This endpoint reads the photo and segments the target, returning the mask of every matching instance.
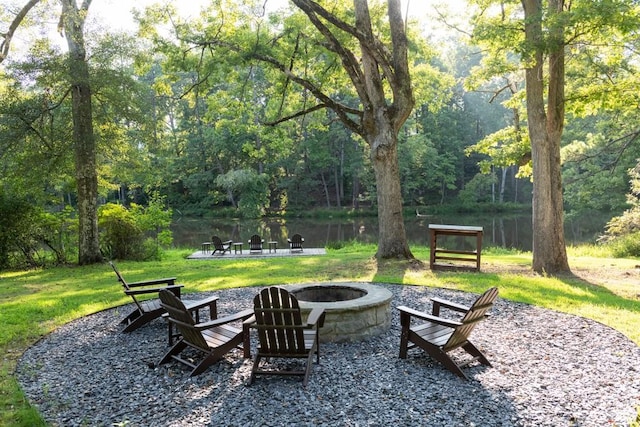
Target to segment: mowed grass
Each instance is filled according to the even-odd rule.
[[[161,262],[118,262],[117,266],[128,281],[175,276],[184,286],[184,294],[247,286],[259,287],[293,283],[339,281],[366,281],[449,288],[478,293],[492,286],[498,286],[502,298],[536,305],[597,320],[619,331],[640,345],[640,285],[632,281],[612,281],[580,274],[563,277],[547,277],[530,274],[531,254],[488,249],[483,254],[483,272],[433,272],[428,267],[429,252],[427,248],[412,248],[414,254],[421,263],[402,261],[376,261],[373,257],[376,246],[353,244],[320,256],[253,259],[187,260],[190,250],[171,250]],[[30,426],[45,425],[37,413],[26,401],[14,377],[14,371],[21,353],[40,338],[66,322],[98,311],[132,302],[123,293],[110,266],[106,264],[81,267],[59,267],[51,269],[0,273],[0,350],[4,356],[0,365],[0,425]],[[583,248],[569,248],[570,264],[575,271],[601,265],[622,273],[629,272],[636,275],[638,260],[606,258]]]

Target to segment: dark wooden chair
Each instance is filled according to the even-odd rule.
[[[113,262],[109,262],[124,290],[125,294],[130,295],[136,305],[133,311],[120,322],[125,325],[122,332],[129,332],[133,331],[166,313],[157,298],[143,301],[141,301],[136,297],[140,295],[153,294],[157,295],[162,290],[167,290],[172,292],[177,298],[181,298],[181,290],[184,285],[175,285],[175,277],[135,282],[127,282],[122,275]],[[199,322],[200,314],[200,309],[208,307],[209,309],[211,318],[215,318],[217,310],[217,297],[214,296],[198,300],[182,300],[196,322]],[[173,325],[169,323],[168,334],[168,340],[171,346],[173,339],[178,335],[174,334]]]
[[[433,305],[431,314],[422,312],[403,306],[397,307],[400,311],[401,329],[400,358],[406,358],[408,349],[418,347],[424,350],[448,369],[464,379],[468,379],[461,368],[475,361],[490,367],[491,364],[480,350],[469,341],[469,337],[476,324],[486,318],[498,294],[498,289],[494,287],[487,290],[469,307],[438,298],[431,298]],[[440,307],[443,307],[464,314],[461,320],[451,320],[440,317]],[[457,363],[448,353],[460,347],[473,358]],[[426,322],[412,326],[411,321],[413,317]]]
[[[212,251],[212,255],[216,253],[220,253],[224,255],[227,252],[231,253],[231,250],[232,240],[224,241],[224,242],[217,236],[212,236],[212,242],[214,250]]]
[[[123,287],[125,294],[130,296],[135,304],[135,309],[120,322],[124,325],[123,332],[130,332],[161,316],[165,312],[157,299],[141,301],[137,298],[141,295],[156,294],[161,290],[166,290],[171,292],[179,299],[183,285],[175,284],[176,277],[149,280],[131,283],[126,281],[113,262],[109,262]]]
[[[191,367],[190,377],[199,374],[224,357],[224,355],[236,347],[241,348],[243,341],[243,331],[241,322],[252,316],[253,311],[250,309],[217,319],[217,313],[213,315],[214,319],[203,323],[196,323],[188,309],[183,302],[170,291],[162,290],[159,294],[162,308],[168,313],[167,320],[176,326],[181,336],[178,340],[160,360],[159,365],[174,360]],[[190,358],[180,357],[180,353],[187,348],[191,348],[204,355],[198,363]]]
[[[288,241],[290,249],[290,252],[297,251],[302,252],[303,250],[303,246],[304,238],[299,234],[294,234]]]
[[[249,249],[250,253],[253,252],[259,252],[261,253],[263,249],[263,245],[264,241],[259,235],[255,234],[248,240],[249,245]]]
[[[298,375],[303,376],[303,387],[307,385],[310,374],[313,356],[316,355],[316,363],[320,363],[319,334],[319,329],[324,323],[324,309],[315,307],[303,322],[297,299],[286,290],[278,287],[269,287],[261,291],[254,299],[254,317],[249,320],[250,327],[257,330],[259,343],[253,363],[249,384],[253,383],[257,374],[268,375]],[[285,369],[279,370],[272,366],[268,370],[260,366],[262,359],[272,359],[306,359],[304,369],[296,370]]]

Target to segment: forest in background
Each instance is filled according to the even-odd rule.
[[[85,29],[93,104],[93,124],[96,137],[100,203],[148,205],[150,200],[162,200],[168,207],[185,215],[211,215],[219,207],[245,218],[320,208],[357,208],[375,205],[376,193],[367,145],[351,132],[328,110],[309,110],[297,116],[292,114],[312,102],[305,89],[291,95],[288,81],[280,73],[255,61],[249,65],[206,44],[189,42],[219,29],[212,22],[213,8],[196,20],[183,22],[171,6],[153,6],[137,14],[137,33],[106,31],[95,21]],[[463,31],[451,31],[446,39],[430,40],[416,21],[408,24],[415,108],[400,133],[398,151],[404,206],[454,205],[472,209],[489,204],[531,203],[530,152],[525,130],[524,73],[507,54],[498,62],[491,46],[477,45]],[[591,42],[572,46],[567,64],[567,111],[562,146],[565,212],[603,211],[617,217],[627,209],[633,192],[628,171],[635,169],[639,153],[638,136],[637,29],[616,40],[590,27]],[[6,207],[15,211],[16,199],[54,214],[72,215],[76,205],[71,108],[66,54],[51,37],[48,25],[56,15],[44,6],[28,26],[33,38],[20,55],[4,62],[0,77],[0,191]],[[269,37],[286,22],[304,29],[305,24],[293,7],[266,14],[259,3],[244,2],[229,8],[224,19],[237,21],[235,40],[247,27]],[[307,45],[296,59],[347,104],[354,101],[353,94],[336,70],[338,64],[326,61]],[[471,24],[498,38],[510,35],[478,14]],[[592,13],[605,23],[607,9],[603,6]],[[376,19],[384,19],[382,7],[372,7]],[[5,19],[12,10],[4,8]]]

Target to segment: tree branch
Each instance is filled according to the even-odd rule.
[[[327,106],[323,104],[318,104],[314,106],[303,110],[291,115],[284,117],[272,122],[268,122],[262,123],[268,126],[274,126],[276,125],[298,117],[303,116],[312,112],[322,109],[327,108]]]
[[[30,0],[19,12],[11,23],[8,29],[5,33],[2,33],[3,39],[0,45],[0,64],[4,61],[9,53],[11,41],[15,32],[22,22],[25,17],[32,8],[42,0]]]
[[[302,10],[308,17],[312,23],[324,37],[327,41],[325,47],[334,52],[340,57],[344,68],[352,81],[361,99],[365,105],[368,98],[364,85],[364,77],[358,60],[352,52],[344,48],[328,27],[322,23],[318,16],[319,15],[340,29],[350,34],[352,34],[359,31],[340,20],[339,20],[315,2],[307,0],[293,0],[294,4]]]

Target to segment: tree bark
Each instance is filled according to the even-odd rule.
[[[408,69],[406,45],[407,41],[401,17],[399,0],[388,0],[388,8],[394,52],[394,71],[405,76],[406,80],[395,81],[397,87],[393,88],[394,94],[399,93],[391,109],[387,104],[378,60],[370,52],[370,47],[361,41],[363,71],[368,103],[364,103],[363,128],[362,135],[371,148],[371,158],[376,178],[379,231],[377,258],[413,258],[407,240],[403,217],[403,209],[397,150],[398,142],[397,137],[401,126],[405,121],[413,107],[414,102],[411,91]],[[364,30],[368,38],[373,38],[368,6],[366,0],[354,0],[356,16],[356,27]]]
[[[62,6],[62,14],[61,23],[64,30],[69,50],[68,56],[72,98],[73,134],[73,140],[78,198],[79,238],[79,265],[101,262],[102,256],[100,251],[97,218],[97,188],[96,147],[92,121],[91,90],[89,80],[89,72],[86,56],[83,31],[83,27],[87,10],[91,0],[85,0],[79,11],[75,0],[61,0]]]
[[[532,151],[533,179],[533,260],[532,269],[539,273],[553,274],[570,271],[567,258],[564,234],[560,147],[564,118],[564,53],[563,30],[559,23],[549,31],[549,81],[547,103],[547,111],[545,111],[543,69],[544,65],[542,19],[542,0],[522,0],[525,13],[525,36],[529,44],[533,49],[531,57],[532,65],[526,69],[526,92],[528,119],[528,125]],[[563,0],[549,0],[549,15],[562,13]]]

